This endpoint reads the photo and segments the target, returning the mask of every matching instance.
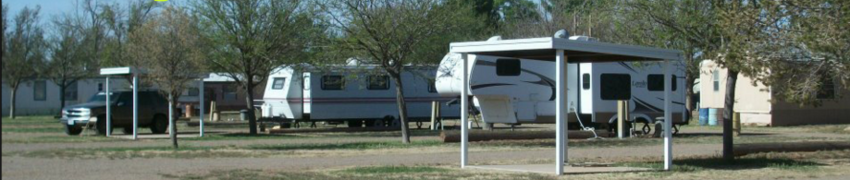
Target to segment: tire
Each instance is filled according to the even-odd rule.
[[[153,134],[163,134],[167,131],[168,125],[168,121],[166,117],[167,116],[160,115],[156,115],[150,128]]]
[[[362,123],[363,124],[361,120],[349,120],[347,124],[349,128],[357,128],[362,127]]]
[[[379,119],[375,120],[367,120],[367,126],[372,127],[385,127],[386,125],[385,121],[382,119]]]
[[[67,125],[66,123],[64,130],[64,132],[68,135],[79,135],[82,131],[82,127]]]
[[[122,128],[122,131],[124,134],[131,135],[133,134],[133,127],[131,126],[126,127]]]
[[[106,124],[105,118],[99,117],[98,116],[98,120],[95,125],[95,128],[98,135],[105,135],[107,132],[106,127],[107,129]]]

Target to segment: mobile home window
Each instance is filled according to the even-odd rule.
[[[279,90],[284,88],[285,78],[274,78],[273,81],[272,89],[275,90]]]
[[[338,75],[328,75],[322,77],[322,87],[320,87],[324,90],[342,90],[344,86],[344,80],[342,76]]]
[[[663,91],[664,87],[664,75],[660,74],[651,74],[647,76],[647,89],[650,91]],[[675,91],[677,90],[677,86],[676,77],[675,75],[671,75],[672,82],[671,85],[671,91]]]
[[[590,75],[586,73],[582,75],[582,87],[585,91],[586,90],[590,89],[590,82],[591,84]]]
[[[631,80],[630,75],[626,74],[602,74],[600,77],[600,91],[601,99],[606,100],[626,100],[630,99],[631,95]]]
[[[66,100],[69,101],[77,101],[78,99],[78,87],[77,82],[75,82],[66,87],[64,94],[63,94]]]
[[[237,99],[236,90],[236,85],[234,84],[227,84],[223,86],[222,87],[222,99],[225,100],[235,100]]]
[[[437,91],[435,85],[435,81],[429,80],[428,87],[428,92],[431,93],[436,93]]]
[[[368,83],[367,89],[372,90],[385,90],[389,89],[389,77],[386,75],[371,75],[369,76],[368,77]]]
[[[833,78],[829,77],[823,77],[821,86],[818,92],[816,97],[819,99],[834,99],[835,97],[835,84]]]
[[[519,60],[517,59],[498,59],[496,62],[496,72],[497,76],[519,76],[521,72],[521,65]]]
[[[34,81],[33,88],[33,97],[34,101],[45,101],[46,99],[46,81],[40,80],[36,81]]]
[[[192,97],[197,97],[199,94],[199,89],[197,88],[188,88],[187,91],[187,96]]]
[[[713,88],[714,92],[719,92],[720,81],[719,80],[719,72],[718,70],[714,70],[712,73],[713,79]]]

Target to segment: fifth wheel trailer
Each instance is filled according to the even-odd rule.
[[[568,63],[567,88],[571,90],[568,95],[570,108],[568,117],[572,128],[578,127],[576,112],[583,123],[609,129],[615,127],[616,120],[617,99],[628,99],[630,106],[630,121],[644,123],[644,131],[648,131],[647,125],[655,122],[657,117],[663,117],[664,83],[662,63],[643,63],[637,64],[618,62],[596,62],[592,63]],[[484,122],[513,124],[526,123],[555,123],[555,62],[530,59],[516,59],[493,56],[469,55],[469,91],[474,98],[474,104],[481,112]],[[449,54],[444,57],[437,71],[436,88],[439,93],[445,96],[458,96],[460,93],[462,73],[462,58],[460,54]],[[684,104],[684,76],[683,67],[678,64],[671,64],[674,71],[671,97],[674,125],[688,124]]]
[[[396,83],[383,71],[372,65],[354,65],[350,64],[333,68],[320,69],[307,66],[301,67],[286,66],[277,68],[268,78],[261,107],[261,120],[265,121],[280,122],[285,126],[296,120],[310,122],[321,121],[331,123],[339,123],[346,122],[351,127],[361,127],[364,123],[368,126],[398,126],[399,113],[396,97]],[[432,101],[438,101],[441,106],[441,117],[446,118],[459,118],[459,108],[453,108],[447,107],[446,103],[454,98],[440,96],[435,89],[433,83],[433,76],[437,68],[424,66],[406,66],[401,76],[408,116],[411,122],[430,120]]]

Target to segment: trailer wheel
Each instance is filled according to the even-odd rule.
[[[385,127],[386,125],[385,120],[381,119],[377,119],[373,120],[367,120],[367,126],[370,127]]]
[[[349,128],[357,128],[362,127],[363,121],[361,120],[349,120],[348,123],[347,122]]]

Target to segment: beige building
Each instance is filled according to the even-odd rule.
[[[735,93],[736,97],[734,110],[740,113],[741,123],[746,125],[773,126],[803,125],[812,124],[841,124],[850,123],[850,98],[838,99],[838,93],[842,93],[846,97],[850,96],[850,91],[842,90],[835,82],[827,83],[827,89],[817,96],[824,99],[822,105],[817,107],[809,106],[802,107],[798,105],[781,101],[772,103],[773,97],[770,87],[760,84],[753,85],[752,79],[743,75],[739,74]],[[727,70],[720,67],[711,60],[705,60],[700,65],[700,108],[711,108],[722,109],[725,97]]]

